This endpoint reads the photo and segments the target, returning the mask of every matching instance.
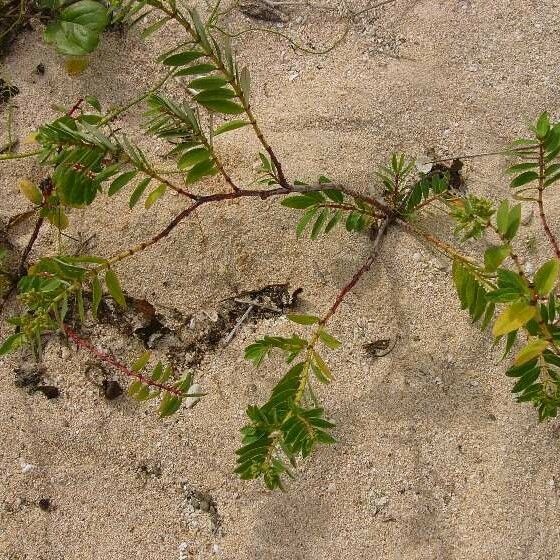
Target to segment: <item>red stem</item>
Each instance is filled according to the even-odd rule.
[[[64,324],[63,328],[67,336],[75,342],[77,346],[87,350],[99,359],[125,374],[126,376],[135,378],[144,384],[176,395],[180,397],[184,396],[183,392],[175,387],[159,383],[137,372],[133,371],[123,364],[108,354],[100,350],[94,346],[88,341],[82,338],[68,326]]]
[[[79,109],[84,100],[83,98],[79,98],[75,105],[68,111],[67,116],[72,117],[75,112]]]
[[[373,246],[373,251],[364,263],[355,273],[347,284],[341,289],[334,302],[324,317],[321,319],[320,324],[323,325],[334,315],[347,294],[351,291],[361,278],[371,267],[377,256],[381,241],[385,234],[390,220],[389,219],[385,219],[378,231]]]

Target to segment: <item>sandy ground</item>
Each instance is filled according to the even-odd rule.
[[[53,339],[45,351],[46,379],[62,390],[58,400],[29,394],[13,385],[18,356],[1,361],[0,554],[1,560],[169,560],[193,558],[255,559],[519,560],[560,559],[558,423],[539,425],[532,409],[514,404],[498,353],[458,308],[446,266],[423,245],[397,230],[385,240],[378,263],[341,307],[331,329],[346,345],[330,357],[337,381],[319,395],[337,426],[338,445],[320,450],[305,462],[286,493],[268,493],[259,482],[243,483],[232,474],[246,404],[262,401],[283,370],[274,360],[257,372],[242,359],[242,348],[259,335],[291,332],[285,318],[247,324],[227,348],[206,356],[196,375],[208,395],[194,408],[161,422],[151,409],[122,398],[108,403],[83,375],[91,356],[73,352]],[[556,0],[403,0],[361,18],[338,49],[319,57],[297,55],[276,36],[245,35],[239,46],[253,73],[255,110],[290,176],[308,180],[323,173],[361,189],[372,188],[374,167],[396,149],[419,155],[431,149],[441,156],[499,149],[544,108],[559,116],[560,14]],[[368,238],[339,231],[315,242],[294,240],[295,215],[272,202],[245,202],[205,209],[158,247],[119,267],[128,292],[184,314],[213,309],[221,299],[279,281],[303,288],[303,309],[322,312],[368,252]],[[14,115],[17,134],[22,137],[55,114],[50,103],[70,105],[84,93],[96,94],[105,105],[116,104],[143,90],[159,69],[150,60],[177,36],[174,31],[145,45],[134,35],[108,34],[86,74],[73,80],[64,75],[58,59],[41,43],[39,30],[21,35],[3,69],[21,89]],[[72,212],[72,235],[97,233],[92,251],[108,255],[158,231],[183,203],[170,195],[149,211],[128,211],[124,195],[112,204],[101,198],[88,210]],[[325,44],[343,30],[332,15],[295,8],[285,29],[316,44]],[[0,167],[1,220],[27,208],[15,184],[22,175],[39,180],[43,171],[26,161]],[[497,198],[508,193],[501,158],[470,162],[465,170],[470,191]],[[223,144],[223,153],[237,180],[250,180],[258,146],[248,131],[239,131]],[[127,360],[141,349],[106,327],[94,330],[94,342]],[[213,535],[211,515],[192,508],[191,492],[206,492],[216,504],[221,529]],[[539,227],[533,222],[522,232],[519,250],[534,265],[547,254],[542,242],[531,253],[526,246]],[[392,354],[376,360],[363,351],[363,343],[399,336]],[[56,250],[56,235],[45,230],[35,253]],[[560,230],[560,202],[550,199],[552,228]],[[12,232],[12,240],[21,248],[29,236],[29,226]],[[251,24],[247,18],[235,14],[227,21],[238,28]],[[121,123],[136,130],[141,117],[132,114]],[[51,499],[51,512],[38,508],[40,498]],[[32,73],[39,62],[47,66],[44,77]],[[219,181],[210,181],[207,189],[220,189]]]

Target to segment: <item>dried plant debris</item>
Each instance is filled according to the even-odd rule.
[[[162,314],[148,301],[126,296],[127,307],[124,311],[110,298],[103,298],[99,310],[99,319],[102,323],[111,324],[128,336],[136,336],[146,348],[165,352],[177,367],[194,367],[199,365],[206,354],[229,342],[233,337],[243,322],[255,321],[279,316],[296,306],[300,290],[291,293],[287,284],[272,284],[257,290],[248,291],[222,301],[214,311],[205,310],[186,316],[175,310]]]
[[[123,394],[123,389],[119,382],[115,379],[111,378],[111,374],[99,362],[89,362],[86,367],[84,374],[87,380],[99,388],[101,394],[108,400],[114,400]]]
[[[219,536],[223,536],[222,524],[222,520],[219,515],[216,502],[210,494],[198,490],[191,487],[185,482],[182,486],[184,494],[183,509],[187,524],[193,529],[209,528],[212,535]]]
[[[366,352],[370,357],[377,358],[385,356],[389,354],[394,348],[396,344],[398,337],[394,339],[379,339],[369,343],[364,344],[364,348]]]
[[[5,81],[4,79],[0,78],[0,104],[8,102],[13,97],[19,94],[20,92],[18,87]]]
[[[277,23],[288,22],[288,15],[283,11],[283,7],[282,3],[278,3],[270,0],[242,0],[239,4],[239,10],[245,15],[250,18],[262,21]]]
[[[38,392],[42,393],[48,400],[60,397],[60,390],[53,385],[43,384],[43,376],[45,372],[44,368],[37,364],[25,364],[13,370],[15,374],[14,383],[16,387],[24,389],[30,394]]]
[[[462,170],[465,164],[458,157],[452,160],[450,165],[447,165],[443,162],[437,162],[433,164],[427,173],[427,177],[431,177],[438,176],[442,178],[448,177],[449,183],[449,191],[453,194],[460,196],[463,196],[467,194],[467,190],[464,178],[462,174]]]

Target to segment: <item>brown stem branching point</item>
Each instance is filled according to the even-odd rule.
[[[130,369],[124,364],[120,362],[110,355],[97,348],[87,340],[80,336],[67,325],[64,325],[64,331],[68,337],[78,346],[87,350],[96,357],[119,371],[129,377],[134,378],[146,385],[152,387],[174,394],[181,397],[185,394],[179,389],[170,385],[159,383],[141,374]]]

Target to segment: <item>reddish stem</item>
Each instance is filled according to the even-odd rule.
[[[373,244],[373,251],[364,263],[355,273],[350,280],[341,290],[338,294],[334,302],[324,317],[321,319],[320,324],[323,325],[334,315],[347,294],[351,291],[365,273],[370,269],[378,254],[381,241],[385,234],[390,220],[388,217],[383,222],[377,233],[376,237]]]
[[[94,346],[88,341],[82,338],[68,326],[64,324],[63,328],[67,336],[75,342],[77,346],[87,350],[99,359],[125,374],[126,376],[135,378],[147,386],[154,387],[159,389],[176,395],[180,397],[184,396],[183,392],[175,387],[159,383],[137,372],[133,371],[110,355],[100,350]]]
[[[546,217],[544,210],[543,197],[543,190],[539,188],[538,202],[539,212],[540,218],[545,232],[554,250],[556,257],[560,259],[560,247],[556,238],[550,229]]]
[[[68,111],[67,116],[72,117],[75,112],[80,108],[84,100],[83,98],[79,98],[75,105]]]

